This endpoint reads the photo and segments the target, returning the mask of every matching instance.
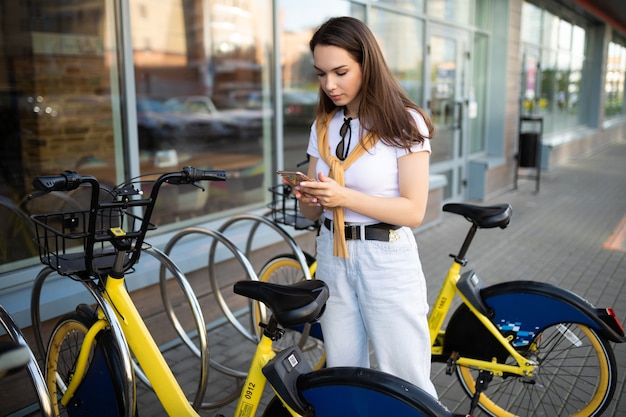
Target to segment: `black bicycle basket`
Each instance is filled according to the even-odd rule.
[[[287,184],[278,184],[268,188],[272,195],[272,201],[268,204],[269,214],[273,222],[293,227],[297,230],[315,230],[317,227],[317,222],[309,220],[300,213],[298,207],[298,201],[292,194],[293,188]]]
[[[124,267],[127,271],[137,261],[141,247],[135,243],[142,234],[141,230],[143,219],[121,207],[110,207],[101,202],[97,209],[92,211],[88,209],[31,215],[36,227],[36,234],[35,241],[39,248],[40,259],[42,263],[49,266],[61,275],[79,275],[85,272],[98,279],[110,271],[114,260],[116,251],[112,243],[116,232],[121,228],[124,232],[128,245]],[[152,230],[157,227],[149,223],[146,230]]]

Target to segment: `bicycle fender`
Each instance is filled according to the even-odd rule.
[[[520,330],[533,333],[548,326],[564,322],[573,322],[586,325],[595,330],[604,338],[614,342],[621,343],[626,341],[623,328],[610,309],[602,308],[597,308],[588,301],[571,291],[546,283],[534,281],[514,281],[498,284],[485,288],[481,293],[485,303],[493,309],[494,313],[493,321],[503,330],[520,325]],[[521,334],[518,338],[518,342],[524,343],[528,336]]]
[[[315,417],[325,417],[348,416],[371,417],[391,416],[398,417],[457,417],[435,398],[419,388],[401,379],[374,369],[351,367],[334,367],[323,369],[300,375],[297,381],[297,387],[300,394],[305,401],[313,407]]]

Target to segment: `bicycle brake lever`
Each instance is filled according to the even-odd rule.
[[[197,182],[194,182],[190,184],[193,185],[195,187],[200,189],[204,192],[205,192],[205,188],[202,186]]]
[[[49,191],[40,191],[42,190],[34,192],[33,193],[28,195],[27,198],[29,201],[39,197],[43,195],[45,195],[49,193]]]

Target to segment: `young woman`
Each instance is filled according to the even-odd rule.
[[[308,175],[318,180],[301,182],[294,190],[303,214],[310,219],[321,218],[323,226],[317,239],[317,278],[329,284],[330,297],[321,320],[329,366],[370,366],[368,342],[371,342],[379,369],[405,379],[436,397],[436,391],[430,379],[430,341],[427,320],[428,309],[425,282],[413,229],[423,221],[428,196],[430,143],[433,127],[425,112],[408,98],[393,76],[372,33],[364,23],[349,16],[329,19],[313,35],[310,45],[320,86],[320,98],[307,152],[310,156]]]

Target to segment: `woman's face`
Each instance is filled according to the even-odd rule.
[[[352,58],[346,50],[336,46],[322,45],[316,45],[313,52],[314,65],[321,87],[325,93],[333,102],[337,106],[346,106],[348,116],[355,118],[358,114],[359,99],[362,83],[362,72],[360,64]]]

